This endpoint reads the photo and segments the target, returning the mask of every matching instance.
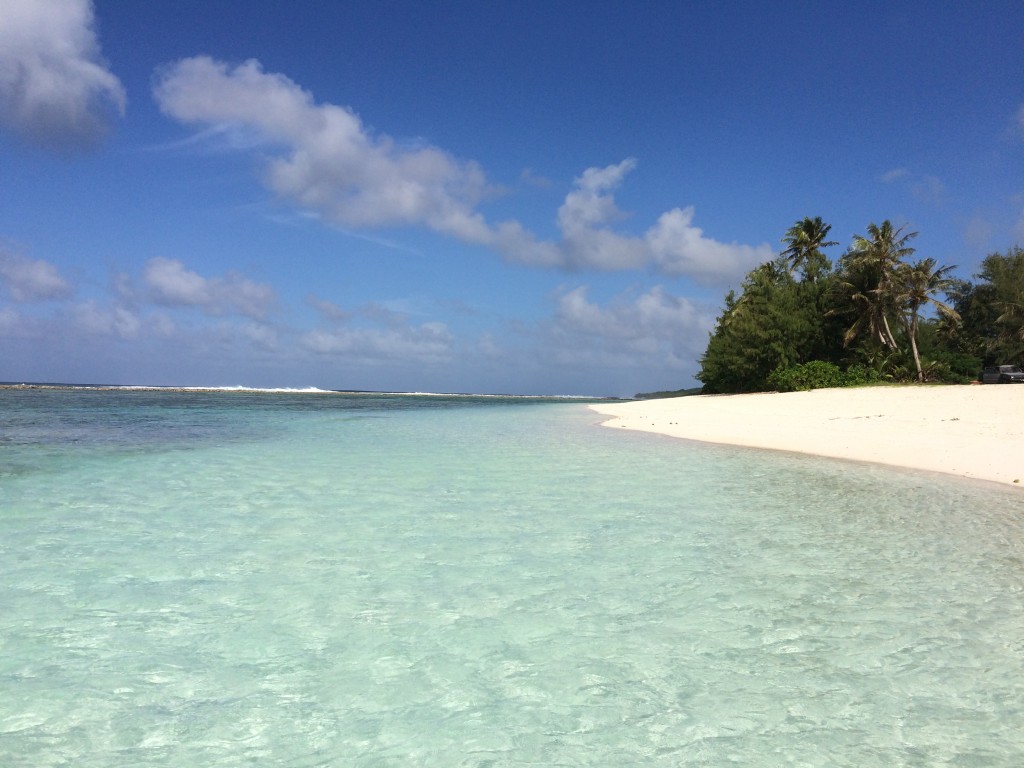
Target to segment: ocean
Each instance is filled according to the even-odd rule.
[[[127,390],[0,389],[0,767],[243,766],[1017,766],[1024,764],[1024,496],[1011,489],[877,466],[697,443],[598,427],[600,417],[580,402],[510,398]]]

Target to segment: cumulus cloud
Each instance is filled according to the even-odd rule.
[[[18,302],[64,299],[72,294],[72,287],[60,274],[55,266],[46,261],[32,259],[0,250],[0,279],[11,299]]]
[[[353,228],[418,224],[468,240],[486,237],[487,229],[481,216],[472,210],[485,192],[483,173],[475,163],[459,161],[436,147],[403,147],[387,136],[372,136],[352,110],[330,104],[316,105],[311,95],[285,76],[264,72],[258,62],[251,60],[233,68],[204,56],[180,61],[164,70],[154,90],[157,101],[164,113],[182,122],[212,125],[240,125],[253,130],[272,143],[284,145],[286,153],[273,159],[266,170],[266,183],[277,194],[325,214],[334,222]]]
[[[210,315],[240,314],[257,319],[264,318],[276,305],[276,296],[272,286],[256,283],[233,271],[222,277],[205,278],[187,269],[181,261],[157,256],[147,262],[143,275],[143,280],[147,286],[154,301],[165,306],[197,308]]]
[[[89,335],[114,337],[129,340],[137,338],[142,327],[142,322],[136,313],[124,307],[104,307],[92,299],[75,307],[74,318],[76,330]]]
[[[162,70],[153,93],[165,115],[216,134],[242,130],[261,138],[269,155],[263,181],[272,192],[347,229],[419,225],[466,242],[491,248],[511,262],[555,268],[609,270],[651,268],[673,275],[688,275],[704,281],[728,281],[771,257],[771,247],[721,243],[708,237],[693,224],[694,208],[668,210],[642,236],[621,234],[614,227],[627,216],[615,206],[613,192],[636,164],[631,158],[607,167],[588,168],[579,176],[558,211],[556,221],[562,239],[554,241],[541,240],[515,220],[490,223],[478,208],[493,190],[476,162],[460,160],[438,147],[401,144],[388,136],[371,133],[350,108],[315,102],[312,95],[284,75],[265,72],[254,59],[234,67],[204,56],[182,60]]]
[[[578,332],[609,338],[652,338],[666,340],[685,338],[695,329],[707,330],[709,319],[690,299],[671,295],[659,286],[633,298],[620,297],[604,307],[589,301],[587,286],[581,286],[559,295],[557,316],[564,326]]]
[[[771,247],[767,244],[752,246],[736,243],[723,243],[705,236],[702,229],[693,225],[695,210],[691,205],[683,209],[674,209],[661,215],[656,225],[647,231],[645,238],[655,262],[664,273],[672,275],[687,275],[706,282],[722,281],[734,276],[741,275],[758,265],[770,260],[774,255]]]
[[[111,116],[124,113],[126,96],[120,81],[111,73],[102,59],[94,27],[94,15],[91,0],[5,0],[0,15],[0,125],[13,130],[30,142],[51,149],[80,149],[95,144],[107,130]]]
[[[611,193],[621,182],[625,175],[635,167],[634,159],[628,159],[618,164],[602,168],[589,168],[575,180],[575,189],[568,194],[558,212],[557,222],[563,236],[562,249],[563,259],[567,266],[584,266],[602,269],[641,268],[648,259],[648,252],[642,240],[617,234],[608,225],[626,217],[618,208]]]
[[[693,224],[696,210],[692,207],[672,209],[660,215],[656,223],[639,236],[622,235],[610,226],[628,216],[616,206],[613,193],[636,164],[635,160],[627,159],[621,163],[603,168],[590,168],[575,180],[575,188],[568,194],[558,212],[558,225],[562,235],[561,243],[523,243],[526,247],[514,247],[506,254],[512,259],[571,268],[588,268],[604,270],[652,268],[669,275],[686,275],[705,282],[723,281],[742,274],[751,268],[772,258],[772,249],[766,243],[755,247],[736,243],[723,243],[705,236],[703,230]]]
[[[561,361],[618,366],[639,366],[654,369],[672,368],[678,370],[688,369],[706,344],[709,331],[714,323],[714,316],[686,298],[673,296],[659,286],[637,296],[620,296],[603,306],[588,299],[588,290],[585,286],[566,291],[558,296],[551,345]]]

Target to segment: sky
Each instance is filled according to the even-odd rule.
[[[778,254],[785,231],[801,218],[819,216],[832,225],[833,259],[871,223],[886,219],[917,233],[913,246],[970,280],[984,255],[1024,243],[1024,8],[1018,0],[891,2],[700,2],[685,0],[348,0],[0,0],[0,381],[260,387],[613,396],[690,387],[727,291],[739,288],[745,273]]]

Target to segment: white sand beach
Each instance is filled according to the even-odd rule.
[[[890,386],[813,390],[808,392],[731,395],[707,395],[590,406],[599,413],[612,417],[604,426],[631,429],[708,442],[780,450],[926,470],[1024,487],[1024,386],[1010,385]]]

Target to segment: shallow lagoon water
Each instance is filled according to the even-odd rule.
[[[0,393],[0,765],[9,766],[680,766],[1016,766],[1024,763],[1024,496],[1000,488],[866,465],[692,443],[595,427],[600,418],[580,404],[464,398],[13,390]]]

